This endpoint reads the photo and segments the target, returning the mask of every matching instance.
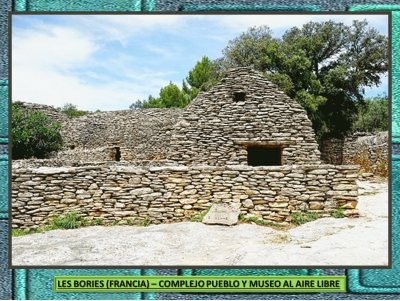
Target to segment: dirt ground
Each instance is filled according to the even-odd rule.
[[[142,227],[128,226],[116,226],[110,227],[96,226],[70,230],[57,230],[12,238],[12,266],[55,266],[116,266],[120,265],[127,266],[159,265],[168,266],[186,265],[191,266],[210,266],[214,265],[237,266],[251,265],[272,266],[384,266],[388,264],[388,183],[373,183],[364,181],[359,183],[359,218],[324,218],[287,230],[276,230],[269,227],[250,224],[241,224],[231,227],[211,225],[205,225],[201,223],[189,222]]]

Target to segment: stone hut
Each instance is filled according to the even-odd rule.
[[[357,167],[346,165],[325,165],[321,163],[319,150],[311,124],[304,109],[264,78],[262,74],[249,68],[237,68],[229,71],[221,81],[208,92],[202,93],[185,109],[158,109],[132,110],[95,113],[71,119],[56,118],[61,124],[65,148],[48,160],[26,160],[13,162],[13,179],[12,202],[13,228],[35,228],[46,223],[54,216],[70,211],[76,211],[90,220],[102,219],[104,223],[133,223],[138,220],[147,220],[153,223],[185,221],[216,203],[228,203],[237,207],[245,217],[255,217],[276,223],[290,223],[292,213],[302,211],[315,211],[326,217],[339,208],[348,216],[357,215]]]
[[[169,159],[187,164],[191,163],[217,165],[227,165],[236,164],[257,166],[307,164],[320,164],[320,155],[311,123],[307,116],[306,111],[295,101],[291,99],[270,82],[265,79],[262,74],[249,68],[239,68],[232,70],[213,88],[209,92],[201,94],[181,113],[173,132]]]
[[[230,165],[235,164],[254,165],[320,164],[320,155],[314,133],[305,110],[296,102],[279,90],[276,86],[265,79],[262,74],[249,68],[238,68],[230,71],[223,80],[208,92],[202,93],[185,109],[156,109],[103,112],[63,121],[63,136],[65,140],[65,151],[73,150],[73,152],[59,153],[58,158],[69,158],[73,160],[113,160],[120,161],[166,159],[182,164]],[[89,159],[84,153],[92,149]]]

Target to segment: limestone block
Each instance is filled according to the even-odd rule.
[[[238,218],[240,211],[238,208],[235,208],[227,204],[219,203],[221,204],[214,204],[210,209],[208,213],[204,217],[202,222],[206,224],[212,224],[227,225],[229,226],[234,225],[238,222]]]
[[[254,206],[253,202],[249,199],[244,199],[246,200],[242,201],[243,206],[246,208],[253,208]]]

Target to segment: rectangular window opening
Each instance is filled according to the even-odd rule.
[[[247,146],[247,152],[248,156],[247,157],[249,166],[277,166],[282,165],[282,147],[278,146]]]
[[[115,161],[120,161],[121,157],[120,147],[115,147],[115,151],[114,158]]]
[[[234,92],[233,95],[233,100],[236,102],[243,102],[245,101],[246,93],[244,92]]]

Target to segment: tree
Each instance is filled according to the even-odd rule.
[[[59,110],[71,118],[76,117],[82,116],[88,114],[88,111],[78,110],[76,106],[70,103],[67,103]]]
[[[370,99],[366,99],[365,103],[358,105],[357,110],[357,114],[354,120],[352,127],[353,132],[368,132],[387,131],[389,126],[389,115],[388,104],[389,104],[387,96],[378,96]]]
[[[12,159],[22,159],[34,157],[37,158],[46,158],[50,152],[61,150],[62,144],[62,138],[60,132],[60,124],[55,122],[51,122],[47,116],[44,113],[36,111],[31,111],[22,107],[19,103],[12,103],[12,122],[11,126],[12,132]]]
[[[386,73],[388,68],[388,42],[387,37],[368,27],[367,21],[354,21],[352,25],[347,26],[342,23],[328,21],[319,23],[313,22],[306,23],[300,28],[295,27],[287,30],[281,39],[273,38],[268,27],[261,27],[251,28],[236,39],[232,40],[224,50],[223,64],[224,68],[239,66],[251,66],[263,72],[267,78],[276,84],[291,97],[297,100],[306,110],[319,140],[325,136],[341,137],[350,131],[354,117],[357,112],[356,106],[364,101],[364,88],[380,84],[380,76]]]
[[[263,62],[264,59],[268,60],[268,49],[275,40],[272,36],[272,31],[266,26],[262,26],[249,28],[247,32],[243,33],[238,37],[230,41],[227,46],[223,51],[223,64],[225,68],[230,67],[251,66],[258,70],[265,69]]]
[[[190,101],[194,99],[198,94],[200,92],[208,91],[212,87],[217,83],[222,76],[218,71],[214,62],[210,60],[207,56],[203,56],[201,60],[197,62],[193,69],[190,70],[186,78],[186,82],[183,81],[183,90],[189,97]]]
[[[169,108],[176,107],[180,108],[184,107],[188,104],[189,100],[183,91],[181,91],[177,85],[171,82],[169,84],[161,88],[159,94],[160,95],[157,99],[150,95],[147,100],[138,100],[134,103],[129,106],[132,109],[161,108]]]
[[[215,65],[207,56],[203,56],[201,60],[197,62],[193,69],[190,70],[187,77],[182,83],[182,90],[176,85],[171,82],[167,86],[160,88],[159,97],[155,98],[150,95],[147,100],[138,100],[129,106],[132,109],[155,108],[167,108],[176,107],[181,108],[187,105],[202,91],[207,91],[218,82],[221,77],[221,75]]]

